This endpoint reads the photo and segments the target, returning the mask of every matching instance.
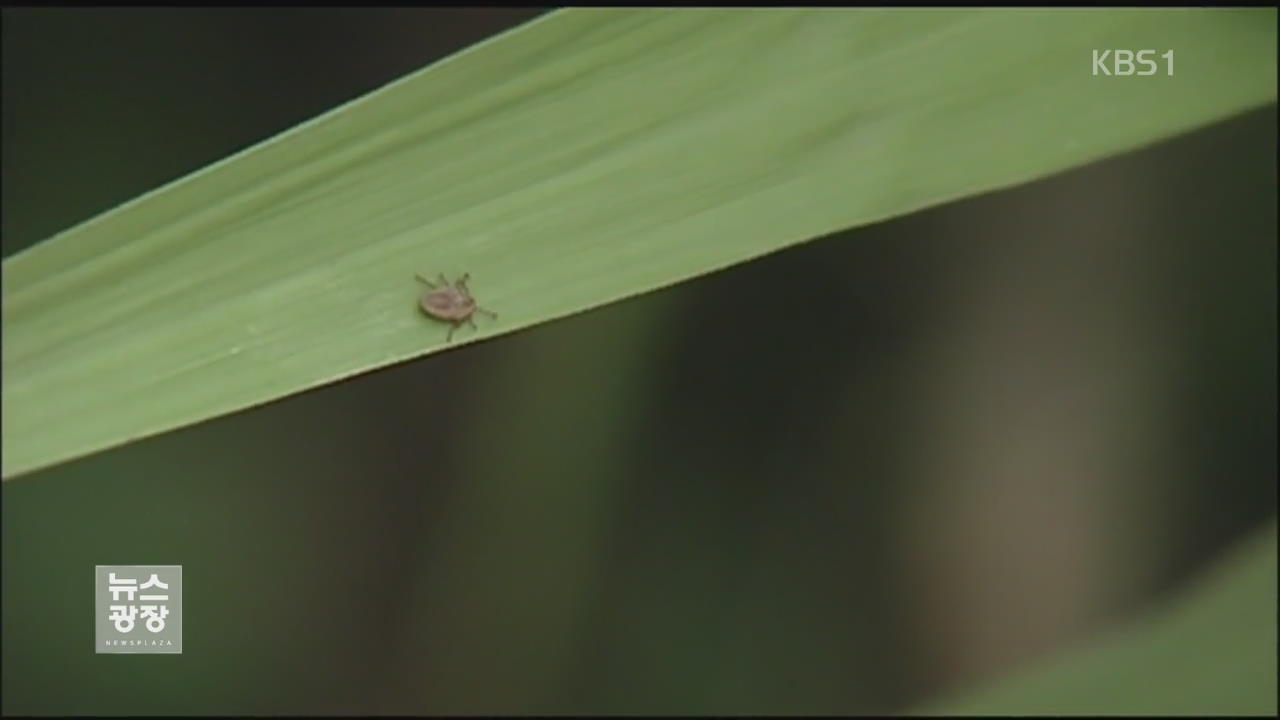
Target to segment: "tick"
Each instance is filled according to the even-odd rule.
[[[420,296],[419,303],[421,310],[430,317],[452,324],[445,342],[450,342],[454,330],[463,323],[467,324],[476,329],[473,319],[474,313],[479,312],[497,318],[497,314],[478,306],[466,285],[470,274],[464,274],[451,285],[442,273],[438,277],[438,282],[432,282],[419,274],[415,277],[429,288]]]

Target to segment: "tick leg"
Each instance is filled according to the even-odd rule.
[[[451,342],[452,335],[457,328],[457,324],[451,324],[447,335],[446,342]]]
[[[440,282],[440,286],[447,287],[449,283],[443,273],[440,273],[438,276]]]
[[[469,273],[465,273],[456,281],[456,285],[460,288],[465,292],[467,292],[466,284],[469,279]]]
[[[489,316],[493,318],[493,319],[497,319],[497,314],[493,312],[483,308],[477,306],[474,311],[480,312]]]
[[[414,276],[421,282],[425,284],[429,287],[435,289],[437,285],[424,277],[419,273]]]

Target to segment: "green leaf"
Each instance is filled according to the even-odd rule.
[[[471,275],[477,299],[500,316],[458,331],[454,344],[506,333],[685,280],[838,230],[1054,173],[1225,118],[1276,98],[1275,10],[571,10],[552,13],[41,243],[4,262],[4,478],[444,349],[446,330],[417,312],[415,272]],[[1174,50],[1174,73],[1142,77],[1093,76],[1094,49]]]
[[[999,685],[922,710],[922,714],[963,715],[1196,715],[1201,716],[1276,715],[1277,709],[1277,532],[1274,522],[1208,577],[1180,603],[1119,632],[1098,645],[1013,677]]]

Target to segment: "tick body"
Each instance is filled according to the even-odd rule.
[[[446,341],[450,341],[454,331],[464,323],[476,329],[473,318],[476,312],[488,315],[495,319],[497,315],[489,310],[479,307],[466,286],[470,274],[464,274],[451,285],[441,272],[436,282],[427,279],[420,274],[416,276],[418,280],[426,285],[428,289],[420,296],[419,305],[423,312],[435,319],[451,324]]]

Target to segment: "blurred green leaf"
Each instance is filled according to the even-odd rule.
[[[1236,552],[1174,606],[1147,617],[1100,644],[1012,678],[997,686],[922,710],[922,714],[967,715],[1196,715],[1200,716],[1277,715],[1277,529],[1274,523]]]
[[[457,344],[508,332],[662,287],[841,229],[1029,180],[1155,141],[1274,100],[1276,91],[1275,10],[569,10],[552,13],[41,243],[4,262],[4,478],[444,349],[446,330],[417,312],[415,272],[472,275],[472,290],[500,318],[457,333]],[[1091,72],[1095,48],[1175,50],[1174,76],[1096,77]]]

